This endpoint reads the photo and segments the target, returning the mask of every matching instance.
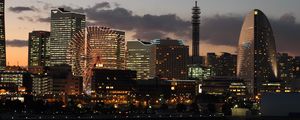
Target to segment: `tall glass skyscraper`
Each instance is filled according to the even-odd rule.
[[[154,69],[153,69],[155,65],[155,60],[154,45],[150,42],[143,41],[137,40],[129,40],[131,41],[127,41],[127,57],[126,68],[128,69],[137,71],[137,78],[138,80],[141,79],[145,80],[155,77]]]
[[[5,45],[6,47],[5,42],[5,0],[0,0],[0,70],[3,70],[5,68],[6,64],[6,49]]]
[[[167,38],[168,39],[156,39],[151,41],[155,46],[154,50],[156,63],[155,67],[155,71],[156,75],[164,79],[175,80],[186,80],[188,76],[187,64],[188,60],[188,51],[189,47],[185,45],[184,44],[182,40],[175,40]]]
[[[50,66],[50,56],[49,47],[50,43],[49,42],[50,36],[50,32],[46,31],[33,31],[29,33],[29,38],[28,43],[29,41],[28,48],[28,65],[29,67],[40,66]]]
[[[276,48],[273,34],[271,26],[267,18],[262,11],[256,9],[252,11],[245,17],[241,31],[240,36],[238,48],[237,67],[237,76],[238,76],[245,80],[249,94],[256,95],[262,92],[267,92],[263,90],[264,85],[268,85],[269,83],[276,80],[277,74]]]
[[[71,65],[71,58],[72,58],[68,52],[69,50],[70,42],[76,33],[80,31],[84,31],[86,20],[85,15],[68,11],[67,11],[62,8],[58,8],[58,9],[51,10],[51,25],[50,46],[50,57],[51,65],[60,64],[67,64]]]

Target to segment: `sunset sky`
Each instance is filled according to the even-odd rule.
[[[190,46],[191,34],[191,27],[190,23],[191,15],[191,10],[195,0],[111,0],[107,1],[95,0],[6,0],[5,11],[6,28],[7,60],[8,65],[16,65],[27,66],[27,49],[28,33],[34,30],[50,30],[49,18],[51,9],[59,7],[63,7],[69,10],[87,14],[88,25],[92,25],[107,26],[116,29],[120,29],[126,31],[126,40],[139,38],[143,40],[149,40],[157,38],[164,38],[169,37],[175,39],[181,39],[185,40],[186,44]],[[262,10],[267,16],[271,23],[275,37],[278,52],[287,52],[293,55],[300,55],[300,6],[300,0],[198,0],[198,5],[201,9],[201,28],[200,37],[201,39],[200,52],[203,56],[208,52],[228,52],[235,53],[243,18],[249,11],[256,8]]]

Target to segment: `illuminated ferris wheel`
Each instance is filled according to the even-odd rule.
[[[90,26],[92,27],[87,27],[87,28],[77,32],[73,37],[69,45],[69,49],[70,63],[72,67],[73,73],[74,75],[83,77],[83,89],[86,93],[90,93],[91,91],[91,85],[93,73],[93,69],[98,68],[107,68],[109,69],[116,68],[119,66],[116,66],[110,65],[115,62],[117,63],[118,61],[118,57],[116,52],[116,54],[112,54],[111,51],[116,51],[115,49],[110,50],[111,46],[115,46],[117,40],[123,39],[123,37],[119,36],[116,31],[106,27]],[[111,57],[116,57],[116,61],[112,61],[105,58],[113,58]],[[108,56],[110,55],[114,55],[112,56]]]

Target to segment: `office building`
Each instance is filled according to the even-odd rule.
[[[189,79],[198,80],[202,80],[207,79],[212,76],[212,73],[211,68],[206,67],[206,66],[201,65],[197,65],[193,64],[194,65],[188,65],[188,77]]]
[[[32,79],[29,72],[22,68],[18,67],[7,67],[4,71],[0,71],[0,82],[3,83],[12,83],[17,85],[18,89],[22,89],[21,91],[29,93],[32,92]]]
[[[205,61],[205,66],[206,66],[211,70],[211,74],[212,76],[216,76],[217,67],[218,63],[217,55],[214,53],[207,53],[207,55]]]
[[[127,41],[127,57],[126,68],[132,70],[137,71],[137,78],[138,80],[142,79],[146,80],[155,77],[154,69],[153,69],[155,65],[155,57],[153,51],[154,45],[150,42],[143,41],[137,40],[130,40],[132,41]]]
[[[234,55],[229,53],[223,52],[218,58],[217,66],[216,69],[215,74],[216,72],[216,76],[236,76],[237,55]]]
[[[244,20],[240,35],[238,48],[237,69],[237,76],[245,80],[245,83],[250,94],[255,95],[259,94],[261,92],[261,88],[263,84],[267,84],[273,81],[276,81],[278,71],[276,57],[276,49],[275,42],[271,26],[267,18],[263,12],[257,9],[255,9],[248,13]]]
[[[73,62],[72,64],[71,57],[72,57],[69,50],[69,44],[72,39],[76,33],[80,31],[84,31],[86,21],[85,19],[85,15],[73,12],[67,11],[62,8],[57,8],[59,9],[55,9],[51,10],[51,24],[50,45],[50,56],[51,54],[50,61],[52,66],[56,64],[68,64],[72,66],[73,68]]]
[[[211,70],[211,75],[214,76],[236,76],[236,69],[237,61],[237,57],[236,55],[225,52],[224,51],[221,55],[217,55],[214,53],[207,53],[205,65]]]
[[[229,95],[240,97],[244,97],[247,95],[247,91],[246,86],[243,80],[239,79],[235,77],[212,77],[210,78],[202,81],[202,82],[200,86],[200,90],[203,94],[204,93],[215,95],[226,95],[231,94]]]
[[[295,56],[294,60],[294,64],[293,67],[294,65],[293,70],[294,70],[293,73],[295,78],[300,80],[300,56]]]
[[[50,44],[50,32],[44,31],[33,31],[29,33],[28,48],[28,66],[32,67],[39,66],[50,66],[50,50],[49,52]]]
[[[47,74],[51,80],[52,86],[50,86],[52,90],[51,93],[51,94],[58,95],[65,95],[63,94],[72,95],[78,95],[82,93],[83,85],[82,81],[82,77],[76,76],[73,75],[71,71],[71,66],[70,66],[66,64],[60,64],[62,65],[57,65],[50,67],[48,72],[47,73]]]
[[[294,70],[294,62],[295,62],[293,57],[288,55],[288,53],[278,53],[277,57],[278,65],[278,77],[282,80],[293,80],[295,77],[293,72]]]
[[[102,102],[105,104],[128,104],[134,94],[133,89],[134,91],[134,84],[136,77],[136,71],[128,70],[105,69],[99,69],[95,68],[94,70],[93,68],[92,85],[92,96],[94,100],[91,102]]]
[[[0,70],[4,70],[6,65],[6,52],[5,37],[5,0],[0,0]]]
[[[155,70],[155,75],[165,79],[173,80],[172,79],[182,80],[187,79],[188,75],[187,63],[188,61],[188,46],[184,45],[183,41],[181,40],[173,40],[168,38],[166,39],[156,39],[151,41],[155,46],[154,50],[156,63]]]

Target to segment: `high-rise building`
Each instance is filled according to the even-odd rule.
[[[237,67],[237,76],[245,80],[246,85],[249,93],[253,95],[256,95],[262,92],[266,92],[262,89],[263,85],[267,85],[271,82],[276,80],[277,76],[277,72],[276,49],[275,42],[271,26],[267,18],[263,12],[257,9],[255,9],[248,13],[244,20],[240,35],[238,48]]]
[[[294,59],[293,57],[288,55],[288,53],[278,53],[277,57],[278,65],[278,78],[280,78],[282,80],[291,80],[295,78],[293,77],[295,77],[293,72]]]
[[[150,79],[150,78],[155,76],[154,69],[153,69],[155,65],[155,57],[153,51],[154,45],[150,42],[143,41],[137,40],[130,40],[132,41],[127,41],[127,57],[126,68],[128,69],[137,71],[137,78],[138,80],[143,79],[145,80]]]
[[[215,53],[207,53],[205,65],[209,68],[211,69],[211,75],[214,76],[227,76],[231,77],[236,76],[236,71],[237,55],[232,54],[224,52],[220,55],[216,55]]]
[[[188,75],[187,67],[188,59],[188,46],[184,45],[183,41],[181,40],[173,40],[168,38],[166,39],[156,39],[151,41],[155,46],[154,50],[156,61],[155,72],[157,76],[167,79],[174,80],[172,79],[177,79],[182,80],[187,79]]]
[[[0,70],[4,70],[6,65],[6,52],[5,37],[5,0],[0,0]]]
[[[300,56],[295,56],[294,61],[294,63],[293,67],[294,65],[293,69],[294,67],[294,72],[293,72],[295,76],[295,78],[300,80]]]
[[[236,68],[237,56],[229,53],[223,52],[218,58],[217,68],[215,69],[217,69],[216,74],[218,76],[229,76],[231,77],[236,76]]]
[[[211,70],[211,74],[212,76],[216,76],[217,65],[218,63],[217,55],[214,53],[207,53],[207,55],[205,61],[205,65]]]
[[[50,44],[49,40],[50,38],[50,32],[44,31],[33,31],[29,33],[28,48],[28,65],[29,67],[42,66],[50,66],[50,54],[49,50]]]
[[[197,1],[195,1],[195,5],[192,9],[192,38],[192,64],[202,64],[202,60],[200,56],[199,55],[200,35],[200,9],[197,5]]]
[[[98,63],[101,63],[97,66],[101,68],[112,69],[125,69],[125,32],[123,31],[116,30],[105,27],[92,26],[87,28],[87,39],[88,49],[87,56],[91,57],[92,58],[97,58]],[[91,63],[93,64],[95,62],[90,61],[87,63]]]
[[[85,19],[85,15],[68,11],[67,11],[62,8],[57,8],[59,9],[55,9],[51,10],[51,24],[50,45],[50,59],[51,65],[60,64],[67,64],[71,65],[71,54],[69,54],[69,44],[72,39],[76,33],[80,31],[84,31],[86,21]]]

